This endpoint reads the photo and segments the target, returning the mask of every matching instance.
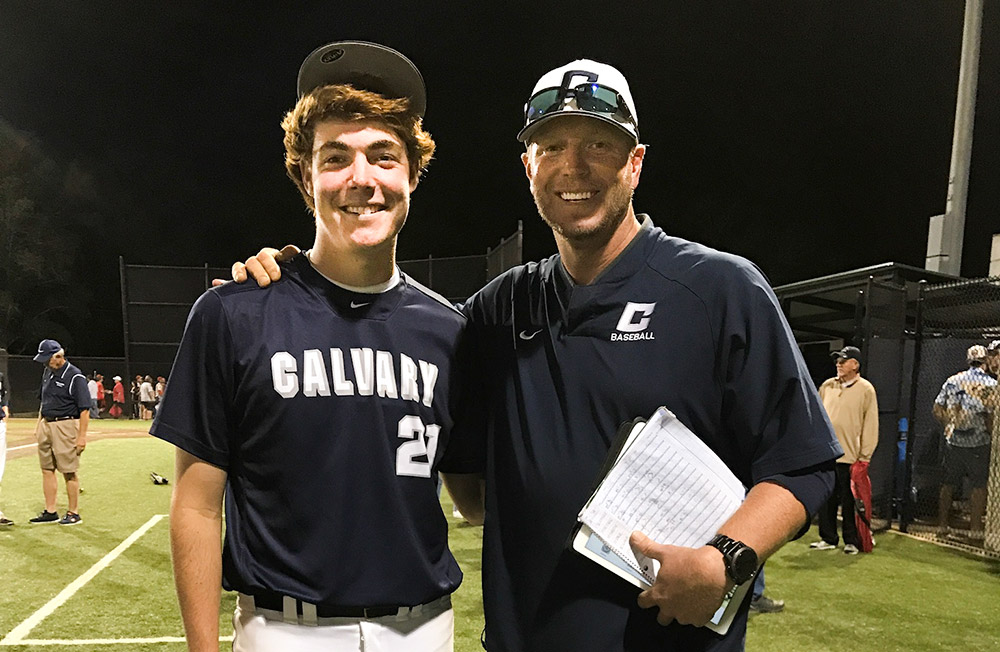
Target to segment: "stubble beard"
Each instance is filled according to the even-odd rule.
[[[603,212],[598,221],[592,225],[581,225],[575,222],[568,224],[561,224],[553,219],[546,208],[547,200],[542,199],[539,192],[533,187],[532,192],[536,207],[542,219],[552,230],[555,235],[571,242],[589,242],[602,237],[606,239],[610,238],[627,214],[633,198],[633,191],[628,179],[613,185],[606,190],[607,194]],[[557,198],[550,201],[556,202],[563,201]]]

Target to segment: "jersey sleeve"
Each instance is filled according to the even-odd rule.
[[[214,291],[208,291],[199,298],[189,314],[185,329],[170,375],[170,381],[150,431],[154,436],[169,442],[202,460],[224,469],[229,467],[229,450],[232,430],[229,412],[233,394],[233,346],[226,314],[220,298]]]
[[[783,476],[794,477],[799,470],[814,469],[820,474],[824,464],[843,455],[831,425],[773,291],[759,270],[748,261],[737,266],[739,276],[731,288],[725,307],[719,347],[719,360],[724,381],[724,417],[731,432],[742,439],[741,449],[751,458],[751,476],[754,484]],[[795,495],[808,510],[816,504],[815,497]],[[793,492],[803,482],[792,482],[785,485]],[[821,481],[814,486],[823,487],[826,483]]]

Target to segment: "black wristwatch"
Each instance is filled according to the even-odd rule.
[[[744,584],[751,578],[758,567],[758,558],[756,553],[752,548],[741,542],[730,538],[722,534],[718,534],[706,544],[712,546],[722,552],[728,576],[738,585]]]

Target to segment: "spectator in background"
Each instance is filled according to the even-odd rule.
[[[9,414],[8,400],[9,392],[8,382],[4,373],[0,370],[0,481],[1,483],[5,467],[6,453],[6,425]],[[4,516],[2,509],[0,509],[0,527],[10,527],[14,522]]]
[[[91,400],[91,404],[89,408],[90,417],[95,419],[99,417],[98,396],[98,384],[93,374],[87,375],[87,387]]]
[[[130,391],[132,399],[132,418],[137,419],[141,418],[140,388],[142,383],[142,375],[136,375],[134,380],[132,381]]]
[[[155,409],[156,396],[152,381],[152,376],[146,375],[142,380],[139,389],[139,395],[142,411],[141,418],[145,420],[152,419],[154,409]]]
[[[987,356],[985,365],[987,371],[992,377],[997,378],[1000,374],[1000,339],[994,340],[986,347]]]
[[[113,377],[114,383],[112,391],[112,398],[113,404],[109,412],[112,417],[118,419],[124,415],[125,391],[121,377],[117,375]]]
[[[985,511],[994,404],[998,381],[985,370],[988,357],[986,346],[974,345],[967,350],[968,369],[949,377],[942,386],[933,406],[933,415],[943,425],[946,444],[944,463],[946,475],[939,493],[938,526],[948,528],[954,491],[967,476],[971,489],[970,504],[970,536],[974,539],[983,539],[983,518]]]
[[[34,360],[45,365],[41,388],[41,407],[36,429],[39,460],[42,471],[45,508],[38,516],[30,519],[31,523],[59,523],[63,525],[75,525],[82,521],[78,509],[80,483],[78,475],[79,459],[86,446],[86,435],[90,417],[89,408],[92,403],[88,392],[86,379],[79,369],[67,361],[62,347],[56,340],[46,339],[41,342]],[[64,475],[69,509],[61,520],[56,512],[57,482],[55,474],[57,470]]]
[[[166,379],[163,375],[157,377],[157,381],[154,388],[155,398],[155,404],[153,412],[153,415],[155,419],[155,414],[162,399],[166,386]]]
[[[95,378],[97,386],[97,395],[98,407],[97,418],[102,418],[101,413],[106,410],[106,396],[109,392],[105,388],[103,382],[103,375],[99,373],[95,373]]]
[[[841,508],[844,545],[844,554],[858,554],[861,543],[855,520],[855,498],[851,488],[851,465],[858,462],[868,465],[878,443],[878,410],[876,392],[872,384],[860,375],[860,351],[857,347],[848,346],[831,354],[836,360],[836,377],[827,380],[819,387],[819,393],[844,454],[837,462],[834,493],[819,512],[820,539],[809,546],[817,550],[835,549],[838,543],[837,524],[837,508]]]

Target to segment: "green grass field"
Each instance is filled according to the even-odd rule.
[[[0,505],[16,525],[0,532],[0,647],[13,650],[98,651],[183,650],[183,632],[172,586],[168,539],[168,510],[170,486],[154,486],[148,477],[151,470],[172,478],[172,447],[150,437],[121,438],[129,433],[141,433],[148,423],[97,421],[81,467],[83,524],[76,526],[28,525],[26,520],[42,509],[40,478],[36,458],[28,447],[33,420],[15,419],[10,423],[8,447],[13,449],[4,477]],[[751,616],[747,650],[828,652],[873,649],[884,652],[1000,650],[1000,565],[895,534],[880,535],[875,554],[850,557],[836,551],[809,551],[813,533],[787,546],[768,564],[768,594],[787,601],[784,613]],[[479,555],[482,532],[451,517],[451,503],[445,494],[442,503],[451,526],[451,546],[465,573],[465,581],[454,599],[456,614],[456,651],[479,651],[479,636],[483,626]],[[223,595],[220,632],[231,634],[232,595]],[[119,553],[102,568],[83,576],[117,548]],[[60,486],[60,512],[65,510],[64,490]],[[229,649],[229,642],[221,641],[220,650]],[[131,546],[119,549],[131,537]]]

